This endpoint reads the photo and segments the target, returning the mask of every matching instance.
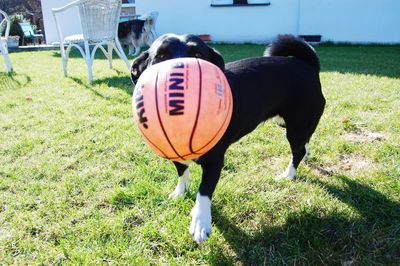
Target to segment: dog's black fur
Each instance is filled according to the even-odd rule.
[[[211,198],[219,178],[224,162],[224,155],[230,145],[255,129],[261,122],[278,115],[284,119],[286,128],[286,135],[292,151],[292,166],[296,169],[306,153],[305,146],[309,141],[316,128],[324,109],[325,100],[321,90],[319,75],[320,67],[318,57],[312,48],[302,40],[290,35],[282,35],[274,42],[269,50],[269,55],[245,59],[225,64],[221,55],[194,35],[186,35],[180,36],[168,34],[162,36],[145,52],[133,62],[131,74],[133,82],[137,80],[142,72],[149,66],[169,59],[181,57],[198,57],[211,62],[224,70],[233,94],[233,114],[229,125],[221,140],[208,152],[195,161],[202,166],[202,179],[199,189],[200,195]],[[183,174],[188,166],[174,161],[179,177]]]

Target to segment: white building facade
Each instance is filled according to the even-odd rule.
[[[212,41],[241,43],[245,42],[260,43],[267,43],[280,34],[311,35],[320,35],[323,41],[362,43],[382,43],[389,44],[400,43],[400,0],[262,0],[248,0],[248,4],[233,4],[234,0],[135,0],[137,14],[142,14],[153,11],[159,11],[156,28],[158,34],[171,33],[181,34],[186,33],[210,35]],[[71,0],[41,0],[45,25],[46,38],[48,43],[58,41],[57,35],[51,11],[51,7],[60,7],[67,3]],[[78,10],[72,10],[62,16],[65,34],[75,34],[81,32]]]

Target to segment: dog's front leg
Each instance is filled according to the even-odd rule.
[[[189,232],[197,243],[201,243],[208,239],[208,238],[211,233],[211,198],[216,186],[220,176],[221,170],[223,166],[223,159],[218,162],[209,162],[201,164],[203,173],[202,174],[202,179],[196,199],[196,203],[191,212],[192,221],[189,230]]]
[[[177,186],[176,186],[175,190],[171,193],[170,192],[169,198],[176,198],[179,196],[183,196],[185,192],[185,191],[189,191],[189,167],[190,162],[175,162],[176,161],[173,162],[176,168],[179,177]]]
[[[132,56],[134,54],[134,50],[135,48],[133,44],[129,44],[129,50],[128,55]]]

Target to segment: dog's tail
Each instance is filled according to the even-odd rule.
[[[314,49],[308,44],[303,40],[292,35],[279,35],[278,37],[272,44],[264,53],[265,56],[292,56],[299,59],[303,60],[307,62],[318,71],[320,70],[320,65],[318,57]]]

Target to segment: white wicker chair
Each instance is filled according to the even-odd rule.
[[[67,76],[67,66],[70,50],[74,47],[78,49],[85,60],[87,65],[89,80],[93,81],[92,66],[96,50],[100,48],[108,59],[109,61],[109,67],[112,68],[112,53],[114,49],[120,58],[125,62],[129,71],[130,67],[129,62],[122,48],[117,36],[118,26],[121,8],[121,0],[78,0],[68,4],[64,7],[52,9],[60,41],[60,47],[64,72],[64,75]],[[57,14],[73,7],[78,7],[82,26],[82,34],[64,37],[62,33],[60,25],[58,21]],[[92,51],[90,51],[90,45],[94,45]],[[84,50],[79,44],[84,43]],[[108,51],[102,46],[107,45]]]
[[[4,36],[2,34],[0,37],[0,54],[2,54],[4,58],[6,66],[8,72],[11,72],[12,70],[12,66],[8,53],[8,47],[7,45],[8,37],[10,29],[10,20],[7,14],[2,10],[0,10],[0,14],[4,17],[2,21],[0,23],[0,29],[4,29],[2,28],[5,27]]]

